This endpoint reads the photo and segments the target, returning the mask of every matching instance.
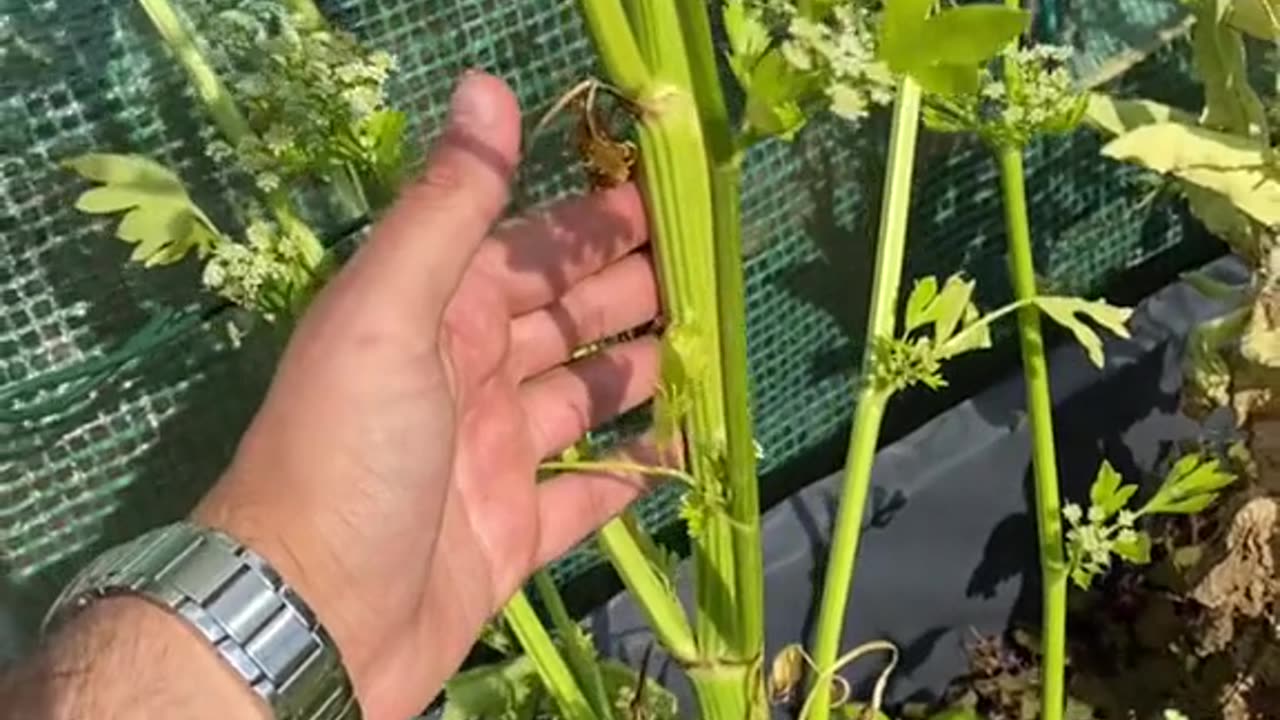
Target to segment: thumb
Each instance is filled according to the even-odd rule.
[[[443,312],[474,252],[504,208],[509,198],[509,183],[517,165],[520,142],[520,111],[515,97],[502,79],[476,71],[466,72],[455,89],[445,129],[432,148],[423,174],[405,189],[387,214],[382,218],[351,264],[356,264],[369,292],[392,295],[393,301],[436,314]]]

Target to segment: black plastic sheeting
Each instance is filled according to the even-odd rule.
[[[1039,588],[1034,517],[1031,513],[1030,445],[1020,370],[878,452],[842,649],[874,639],[890,639],[903,652],[890,688],[890,702],[932,698],[966,668],[964,645],[976,632],[996,634],[1016,622],[1035,622],[1038,615]],[[1100,461],[1105,457],[1130,480],[1147,477],[1172,454],[1175,441],[1202,434],[1201,427],[1176,413],[1182,348],[1189,329],[1223,310],[1182,281],[1165,287],[1139,305],[1130,324],[1133,337],[1130,341],[1108,340],[1106,368],[1094,368],[1077,345],[1062,343],[1050,355],[1060,479],[1065,496],[1083,504]],[[790,642],[808,642],[816,620],[817,593],[842,479],[838,474],[815,483],[767,512],[764,521],[768,656]],[[652,637],[632,599],[623,592],[586,619],[604,654],[637,664]],[[649,670],[679,695],[684,716],[694,715],[689,688],[677,668],[655,647]],[[886,656],[872,653],[845,672],[863,698]],[[1248,271],[1234,258],[1222,258],[1203,269],[1232,284],[1246,281]],[[686,564],[678,587],[690,607],[691,584]]]

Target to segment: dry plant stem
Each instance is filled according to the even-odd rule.
[[[811,691],[818,697],[829,697],[831,673],[837,659],[848,598],[853,580],[861,528],[882,418],[890,392],[866,380],[859,391],[846,463],[840,505],[833,532],[814,644],[813,660],[819,672]],[[893,337],[906,237],[913,170],[921,104],[921,87],[906,75],[899,83],[894,110],[872,292],[863,355],[862,376],[870,379],[876,340]],[[829,703],[815,702],[805,720],[826,720],[830,714]]]
[[[160,35],[186,72],[197,95],[226,141],[233,146],[254,133],[247,121],[236,106],[231,94],[206,58],[201,54],[194,39],[188,31],[169,0],[138,0]],[[313,232],[298,216],[285,192],[280,190],[267,195],[267,205],[280,224],[301,240],[300,250],[309,268],[320,268],[324,261],[325,250]]]
[[[1042,578],[1042,720],[1061,720],[1064,706],[1066,616],[1068,577],[1062,540],[1061,511],[1053,433],[1052,405],[1039,308],[1026,304],[1018,310],[1018,326],[1032,444],[1032,456],[1039,549]],[[1026,202],[1022,152],[1021,147],[1002,147],[998,151],[1001,180],[1003,188],[1012,285],[1017,299],[1032,298],[1037,293]]]
[[[524,651],[531,659],[544,686],[553,699],[565,720],[598,720],[590,704],[578,684],[570,667],[564,659],[523,591],[519,591],[508,603],[503,610],[503,615]]]
[[[572,618],[565,607],[562,596],[551,577],[544,569],[534,574],[534,584],[565,650],[565,656],[581,690],[590,704],[597,720],[613,720],[614,714],[595,652],[589,640]]]

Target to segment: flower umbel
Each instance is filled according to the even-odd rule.
[[[1010,76],[1002,64],[984,71],[978,93],[974,95],[931,97],[924,114],[929,127],[942,132],[975,132],[990,144],[1022,146],[1039,134],[1064,134],[1072,131],[1084,117],[1088,103],[1087,96],[1077,85],[1069,67],[1072,49],[1060,46],[1040,45],[1014,51],[1010,56],[1015,71]]]
[[[396,63],[388,52],[366,50],[349,34],[326,27],[313,27],[275,0],[260,0],[238,4],[214,13],[209,19],[211,55],[227,74],[231,86],[255,133],[234,147],[234,154],[262,191],[271,192],[301,178],[329,180],[353,172],[362,182],[375,185],[380,195],[398,180],[403,115],[387,107],[385,85]],[[229,156],[225,142],[210,146],[209,155],[220,162]]]
[[[203,273],[203,282],[208,289],[237,305],[256,312],[270,322],[295,307],[298,295],[309,286],[309,272],[299,253],[300,242],[291,232],[283,231],[273,222],[257,217],[248,225],[245,242],[224,241],[216,246],[207,261]]]

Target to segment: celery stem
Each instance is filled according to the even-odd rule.
[[[1039,308],[1030,303],[1018,309],[1018,325],[1030,427],[1038,536],[1042,578],[1042,720],[1061,720],[1065,701],[1065,650],[1068,577],[1062,538],[1061,510],[1053,432],[1052,404]],[[999,148],[998,154],[1004,198],[1012,280],[1016,297],[1021,300],[1035,297],[1037,292],[1025,193],[1022,148],[1013,146]]]
[[[882,202],[882,213],[862,367],[863,383],[859,392],[846,464],[841,501],[835,524],[824,583],[813,656],[819,675],[815,678],[812,691],[819,697],[828,697],[832,677],[823,673],[836,662],[847,603],[854,575],[861,526],[879,432],[889,393],[870,382],[875,355],[874,350],[878,341],[893,337],[910,205],[911,187],[921,103],[921,87],[911,78],[905,75],[900,82],[894,110],[887,175]],[[830,703],[815,702],[806,720],[828,720]]]
[[[511,599],[503,610],[503,614],[524,651],[530,657],[543,684],[567,720],[596,720],[590,705],[576,681],[571,670],[536,613],[524,592],[520,591]]]
[[[560,593],[550,575],[543,569],[534,574],[534,584],[565,650],[565,657],[577,681],[598,720],[612,720],[614,715],[596,654],[587,637],[568,613]]]

